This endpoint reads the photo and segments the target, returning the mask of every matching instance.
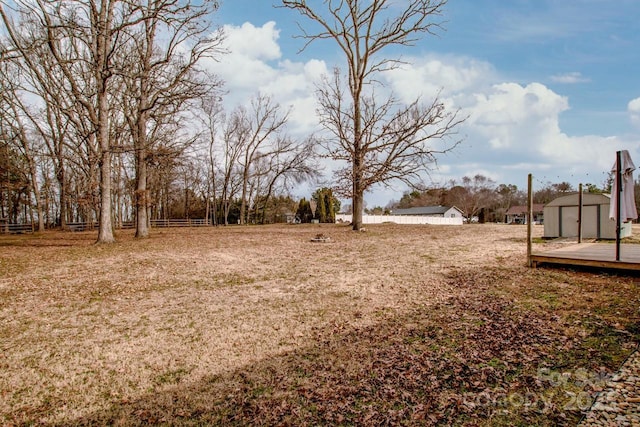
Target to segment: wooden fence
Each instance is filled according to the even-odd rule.
[[[208,226],[209,224],[206,219],[202,218],[196,219],[159,219],[150,221],[151,227],[156,228],[181,227],[193,227]],[[34,224],[29,223],[21,224],[16,224],[0,222],[0,234],[17,234],[30,233],[34,232],[36,228]],[[99,226],[98,221],[92,222],[75,222],[67,223],[67,229],[70,231],[83,232],[81,231],[97,230]],[[136,224],[132,221],[126,221],[116,226],[116,228],[123,229],[134,229]]]
[[[75,222],[67,223],[68,230],[82,232],[80,231],[94,230],[98,229],[99,223],[96,221],[92,222]]]
[[[0,234],[17,234],[30,233],[34,232],[35,228],[33,224],[20,224],[2,223],[0,226]]]
[[[151,227],[155,227],[159,228],[164,227],[193,227],[206,226],[210,225],[205,218],[199,219],[159,219],[150,221]]]

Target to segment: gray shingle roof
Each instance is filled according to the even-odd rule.
[[[451,208],[450,207],[440,206],[429,206],[425,207],[416,207],[404,209],[393,209],[392,212],[393,215],[442,215]]]

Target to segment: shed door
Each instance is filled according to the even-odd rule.
[[[561,225],[560,237],[578,237],[578,206],[563,206],[559,208],[560,212],[560,216],[559,220]]]
[[[582,230],[584,238],[599,238],[598,209],[598,205],[590,205],[588,206],[583,206]]]

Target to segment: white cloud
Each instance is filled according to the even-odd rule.
[[[265,23],[262,27],[256,27],[252,24],[248,22],[239,27],[229,26],[225,26],[223,31],[226,36],[226,42],[228,47],[235,54],[262,60],[272,60],[280,58],[282,55],[279,44],[277,42],[279,35],[279,30],[276,29],[276,23],[273,21]]]
[[[440,94],[445,97],[486,84],[494,78],[495,71],[489,63],[465,57],[446,56],[442,57],[429,56],[421,58],[404,58],[408,62],[398,68],[387,73],[385,77],[394,92],[403,102],[413,102],[419,94],[428,100]]]
[[[280,58],[281,54],[277,41],[279,35],[274,23],[265,23],[262,27],[256,27],[248,22],[239,27],[228,25],[224,27],[225,41],[225,47],[229,52],[221,56],[217,61],[209,60],[205,66],[223,80],[228,94],[225,98],[226,103],[233,104],[243,102],[261,86],[266,84],[275,78],[277,70],[269,63]]]
[[[559,95],[540,83],[531,83],[525,86],[514,83],[495,84],[488,92],[474,93],[474,102],[466,106],[465,110],[470,116],[464,127],[472,146],[464,157],[468,159],[475,157],[495,166],[487,176],[503,183],[523,182],[526,174],[530,172],[554,182],[560,181],[601,183],[612,161],[615,151],[619,149],[628,149],[634,153],[637,145],[631,140],[616,136],[589,135],[585,136],[571,136],[562,131],[560,124],[560,115],[569,109],[568,98]],[[460,174],[474,169],[460,165],[455,171]]]
[[[629,112],[632,123],[636,124],[636,125],[640,126],[640,97],[632,100],[628,103],[628,112]]]
[[[585,83],[590,82],[590,79],[585,77],[579,72],[568,72],[570,73],[559,74],[551,76],[551,80],[556,83],[569,84]]]
[[[561,112],[568,109],[568,101],[539,83],[532,83],[524,87],[515,83],[502,83],[493,86],[488,93],[478,93],[474,95],[475,103],[464,110],[470,115],[468,125],[478,134],[485,137],[492,149],[523,149],[530,153],[532,149],[544,147],[551,136],[559,135],[558,117]]]
[[[420,95],[426,103],[439,93],[445,104],[469,117],[459,131],[465,142],[455,151],[439,158],[439,164],[432,177],[441,182],[479,172],[501,183],[514,183],[521,186],[530,171],[542,178],[547,175],[552,182],[580,180],[600,184],[602,174],[610,168],[616,149],[630,149],[632,156],[640,156],[633,134],[628,137],[591,135],[571,137],[561,127],[561,115],[569,109],[569,99],[537,81],[526,84],[514,83],[502,78],[490,63],[467,57],[429,55],[424,57],[404,58],[408,63],[386,74],[381,81],[388,86],[377,91],[382,94],[392,90],[401,101],[410,102]],[[259,91],[270,95],[285,108],[291,108],[290,130],[294,135],[307,136],[317,128],[315,86],[322,75],[330,72],[324,60],[296,61],[295,57],[283,58],[278,43],[279,31],[272,21],[260,27],[249,24],[225,28],[230,53],[216,63],[210,63],[210,69],[226,81],[225,105],[230,106],[246,102]],[[640,126],[640,97],[628,103],[628,112],[632,120]],[[553,81],[569,83],[587,80],[578,72],[554,76]],[[387,204],[378,197],[369,195],[376,200],[375,204]],[[400,197],[403,188],[397,188],[396,198]],[[380,192],[389,200],[388,192]]]
[[[240,26],[224,26],[224,32],[226,36],[225,45],[228,53],[221,57],[218,62],[208,61],[207,68],[224,80],[226,95],[222,98],[225,105],[229,110],[238,105],[245,104],[258,93],[269,95],[284,108],[291,108],[290,127],[293,132],[307,135],[317,122],[315,115],[315,84],[323,74],[328,73],[325,61],[314,59],[305,63],[282,59],[282,54],[278,43],[279,31],[274,22],[267,22],[259,28],[248,22]]]
[[[306,63],[292,62],[287,60],[278,64],[271,81],[266,82],[259,87],[262,92],[273,94],[284,99],[290,96],[296,96],[296,94],[305,94],[309,95],[314,89],[314,83],[318,81],[322,75],[327,73],[326,63],[314,59]]]

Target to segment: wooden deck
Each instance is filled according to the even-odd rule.
[[[553,264],[567,266],[583,266],[616,270],[629,270],[640,271],[640,245],[636,244],[622,244],[620,252],[620,261],[615,261],[615,244],[605,243],[582,243],[561,248],[542,252],[532,252],[531,259],[531,264],[534,268],[541,264]]]

